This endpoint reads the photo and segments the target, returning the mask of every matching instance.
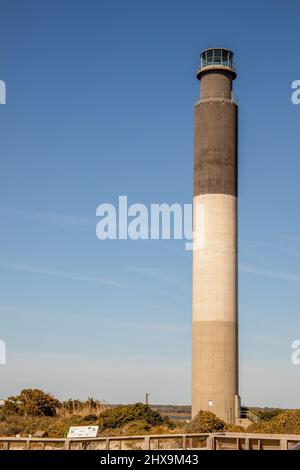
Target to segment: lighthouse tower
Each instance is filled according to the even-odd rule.
[[[237,145],[238,131],[237,127],[238,107],[232,91],[233,81],[236,77],[232,51],[224,48],[205,49],[201,54],[197,77],[200,82],[200,100],[195,103],[194,133],[194,216],[193,225],[194,235],[193,258],[192,339],[192,414],[193,418],[200,410],[210,410],[228,423],[234,423],[239,414],[238,377],[238,313],[237,290],[237,160]]]

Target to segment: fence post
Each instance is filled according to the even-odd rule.
[[[145,436],[144,441],[144,450],[150,450],[150,436]]]
[[[70,450],[71,444],[69,440],[67,438],[65,441],[65,445],[64,446],[65,450]]]
[[[182,435],[182,449],[185,450],[186,450],[186,441],[187,443],[186,435]]]
[[[105,443],[105,450],[109,450],[110,448],[110,442],[109,438],[106,438]]]
[[[288,444],[287,439],[281,439],[280,442],[280,450],[288,450]]]
[[[209,435],[207,438],[207,449],[210,450],[215,450],[215,440],[213,435]]]
[[[258,439],[258,441],[257,450],[261,450],[261,439]]]

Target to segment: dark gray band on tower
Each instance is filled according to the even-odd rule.
[[[195,134],[197,142],[195,142],[194,173],[194,196],[202,194],[225,194],[237,197],[237,107],[231,100],[211,100],[201,102],[195,106]]]

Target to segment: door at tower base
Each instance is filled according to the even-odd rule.
[[[237,295],[237,263],[238,259],[237,242],[237,106],[232,94],[232,83],[236,76],[232,59],[234,54],[227,49],[214,48],[204,51],[201,55],[201,65],[196,76],[201,81],[200,100],[195,104],[194,143],[194,206],[193,219],[194,241],[193,249],[192,348],[192,414],[193,418],[201,410],[211,411],[226,422],[234,424],[239,414],[238,379],[238,318]]]

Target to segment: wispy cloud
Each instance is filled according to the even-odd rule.
[[[92,217],[71,214],[51,212],[30,212],[22,211],[14,209],[6,208],[0,208],[0,212],[1,216],[12,216],[38,222],[46,223],[56,225],[62,227],[70,227],[74,226],[89,227],[95,226],[96,222],[96,219]]]
[[[287,281],[300,282],[300,275],[267,269],[252,265],[246,264],[240,264],[239,267],[239,271],[245,273],[271,278],[278,279],[286,280]]]
[[[61,310],[46,310],[42,311],[39,309],[36,310],[32,309],[28,310],[15,306],[0,305],[0,314],[5,316],[8,312],[13,319],[22,318],[30,318],[32,322],[36,322],[39,318],[48,318],[55,319],[55,323],[63,327],[68,326],[68,331],[70,331],[70,319],[74,320],[74,326],[80,337],[82,331],[86,328],[92,328],[97,335],[101,328],[112,331],[120,330],[123,331],[127,330],[127,334],[134,334],[135,331],[158,332],[164,334],[167,332],[177,333],[181,336],[189,332],[190,326],[188,322],[181,323],[179,322],[164,322],[164,317],[162,316],[151,321],[145,321],[141,318],[132,320],[126,316],[126,319],[121,318],[111,311],[108,318],[106,309],[105,316],[101,310],[95,315],[89,313],[89,321],[87,325],[86,317],[82,315],[82,312],[72,312]],[[160,308],[154,306],[150,308],[154,311]],[[72,339],[74,339],[74,335],[72,331]],[[77,326],[80,327],[78,332]]]
[[[42,268],[39,268],[28,266],[12,264],[2,264],[0,267],[1,269],[5,269],[13,271],[44,275],[51,276],[68,280],[80,281],[94,283],[101,285],[116,287],[123,287],[120,283],[106,279],[98,277],[94,277],[82,275],[80,275],[73,273],[65,272],[54,270],[50,270]]]
[[[291,240],[287,238],[286,238],[284,243],[282,244],[274,242],[268,241],[264,242],[264,241],[251,241],[243,242],[249,245],[257,246],[272,249],[278,252],[292,256],[296,256],[296,257],[300,256],[300,250],[296,248],[291,247],[290,244]],[[295,239],[292,239],[294,242],[299,243],[299,240],[294,238]]]
[[[157,267],[159,268],[147,267],[130,266],[126,269],[134,273],[135,273],[150,277],[152,279],[163,282],[167,283],[176,288],[185,291],[189,291],[190,287],[189,286],[188,280],[185,282],[177,281],[175,278],[174,273],[171,273],[167,270],[163,268]]]

